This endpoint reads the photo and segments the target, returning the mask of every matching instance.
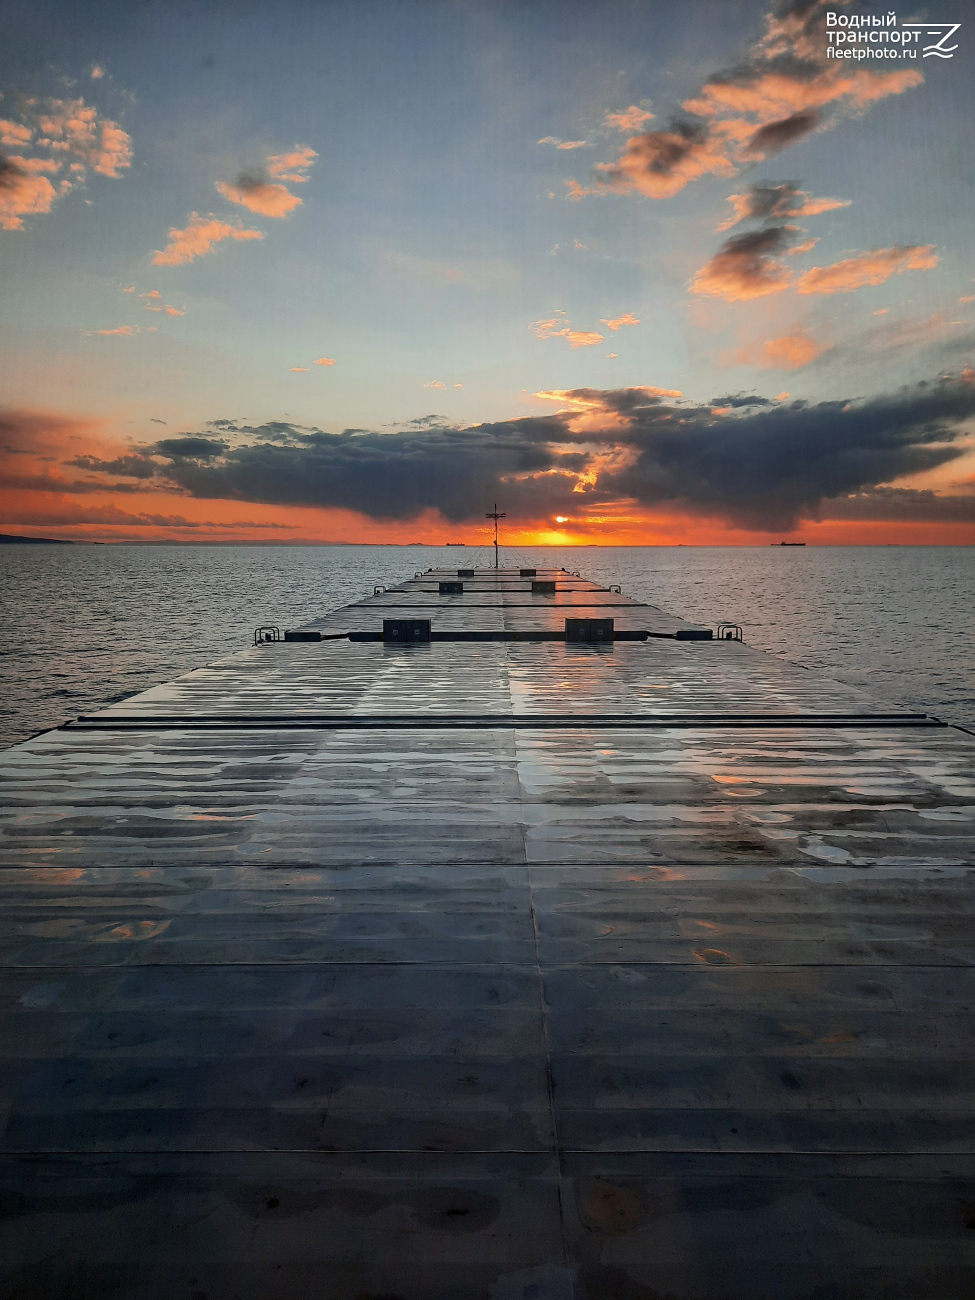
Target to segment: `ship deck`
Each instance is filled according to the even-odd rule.
[[[432,571],[294,630],[307,639],[260,644],[0,753],[0,1199],[0,1296],[169,1300],[943,1300],[975,1294],[975,1034],[975,737],[730,640],[678,639],[694,626],[564,571],[537,571],[556,591],[537,595],[517,570],[477,570],[460,594],[438,594],[455,569]],[[564,641],[565,618],[609,618],[631,638],[586,645]],[[382,619],[430,619],[430,643],[381,641]]]

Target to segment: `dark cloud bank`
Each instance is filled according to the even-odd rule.
[[[85,456],[70,463],[85,470],[132,478],[190,496],[292,506],[345,507],[383,520],[407,520],[430,508],[455,522],[479,518],[496,498],[511,517],[531,519],[630,498],[646,506],[688,510],[771,532],[823,513],[824,503],[842,497],[844,517],[975,519],[975,498],[883,489],[879,485],[948,463],[962,454],[961,423],[975,414],[975,384],[970,372],[860,402],[776,403],[740,395],[704,405],[667,401],[644,389],[573,390],[564,394],[566,411],[462,429],[426,418],[395,434],[353,429],[334,434],[278,422],[254,426],[231,420],[213,421],[205,431],[162,440],[108,462]],[[596,479],[581,494],[572,490],[587,471]],[[712,407],[731,405],[729,413],[716,416]],[[608,468],[606,451],[617,450]]]

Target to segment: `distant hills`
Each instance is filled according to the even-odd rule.
[[[69,545],[75,543],[65,540],[40,537],[34,537],[0,534],[0,544],[59,544]]]

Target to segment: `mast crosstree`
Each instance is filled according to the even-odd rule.
[[[505,512],[497,512],[497,503],[494,503],[494,508],[493,512],[487,512],[485,517],[494,520],[494,532],[495,570],[499,568],[498,550],[499,542],[498,521],[506,517]]]

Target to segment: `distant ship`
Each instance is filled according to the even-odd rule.
[[[447,542],[446,545],[449,546],[457,546],[466,547],[468,544],[465,542]]]
[[[807,544],[804,542],[782,541],[777,544],[773,543],[770,545],[777,545],[785,547],[786,546],[804,546]]]

